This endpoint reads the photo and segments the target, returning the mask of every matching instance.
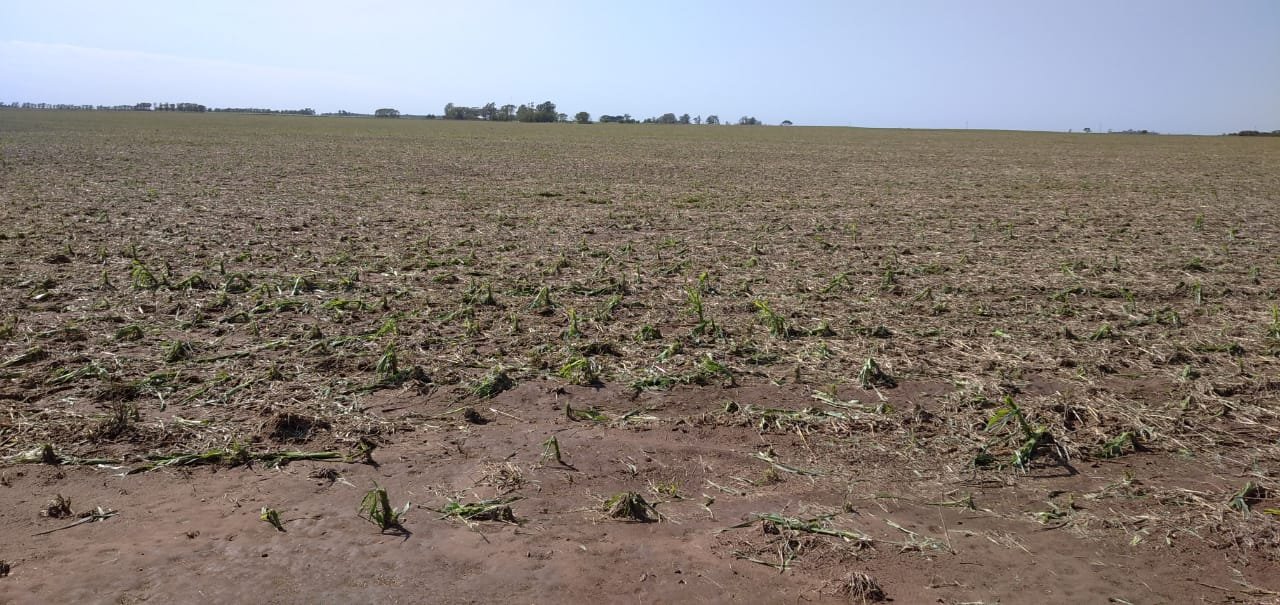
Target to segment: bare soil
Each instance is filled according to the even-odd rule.
[[[385,120],[0,111],[0,602],[609,602],[1266,603],[1280,598],[1280,199],[1280,141],[1233,138],[788,128],[526,125]],[[358,514],[363,497],[377,485],[408,512],[386,532]],[[498,512],[467,517],[447,511],[478,503]],[[263,520],[264,508],[278,512],[283,532]]]

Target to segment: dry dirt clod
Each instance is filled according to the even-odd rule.
[[[465,421],[471,424],[480,425],[486,424],[490,421],[472,407],[467,407],[462,410],[462,416]]]
[[[74,514],[71,508],[71,500],[57,493],[54,498],[49,501],[41,512],[41,516],[49,518],[59,519],[71,517]]]
[[[341,475],[336,469],[327,467],[325,468],[318,468],[311,471],[308,475],[309,478],[326,480],[330,483],[335,482]]]
[[[328,423],[321,419],[310,418],[291,412],[283,412],[271,418],[267,423],[265,428],[269,430],[268,435],[272,440],[279,442],[303,442],[309,440],[315,430],[327,428]]]

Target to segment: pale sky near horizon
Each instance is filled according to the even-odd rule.
[[[641,119],[669,112],[734,119],[747,114],[775,123],[879,127],[1062,130],[1150,129],[1162,132],[1214,134],[1245,129],[1280,130],[1280,0],[1008,0],[792,1],[508,2],[284,1],[168,3],[153,0],[26,2],[0,0],[0,100],[103,105],[187,101],[210,105],[367,112],[384,106],[415,114],[440,113],[446,103],[473,105],[554,101],[562,113],[629,114]]]

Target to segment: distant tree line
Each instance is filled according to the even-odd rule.
[[[618,115],[606,115],[608,114],[599,116],[599,123],[619,123],[632,124],[639,123],[639,121],[632,118],[630,114]]]
[[[519,106],[509,104],[500,106],[493,102],[477,107],[457,105],[451,102],[445,105],[441,118],[456,120],[508,121],[531,122],[567,122],[571,120],[567,114],[558,112],[555,103],[548,101],[540,104],[529,103]],[[673,111],[662,115],[639,120],[628,114],[601,114],[598,119],[598,123],[688,125],[720,125],[724,123],[717,115],[710,115],[705,118],[684,113],[677,116]],[[581,124],[591,123],[591,115],[587,112],[579,112],[573,116],[572,121]],[[760,125],[764,123],[754,117],[744,116],[736,123],[740,125]],[[428,114],[428,118],[436,117]]]
[[[184,102],[182,103],[159,103],[155,105],[155,111],[167,111],[190,112],[200,113],[208,111],[208,108],[204,105],[196,103]]]
[[[547,101],[539,104],[529,103],[519,106],[512,104],[498,105],[493,101],[477,108],[446,103],[443,115],[411,116],[393,108],[379,108],[371,114],[357,113],[344,110],[319,115],[328,116],[394,118],[406,117],[436,119],[533,122],[575,122],[581,124],[591,124],[591,114],[583,111],[571,116],[558,111],[555,103]],[[142,103],[112,106],[15,102],[8,103],[0,102],[0,108],[48,110],[101,111],[167,111],[200,113],[209,112],[265,114],[315,116],[317,112],[313,108],[293,109],[246,108],[240,107],[211,108],[201,104],[188,102],[176,103]],[[669,113],[639,120],[628,114],[615,115],[603,114],[598,119],[599,123],[686,125],[720,125],[724,123],[718,115],[691,116],[687,113],[679,115]],[[764,123],[754,117],[744,116],[737,121],[737,125],[760,125]],[[1268,133],[1247,134],[1257,131],[1241,131],[1241,136],[1273,136]],[[792,125],[788,119],[783,125]]]
[[[279,115],[297,115],[312,116],[316,115],[316,111],[311,108],[307,108],[292,110],[285,109],[281,110],[262,108],[212,108],[208,111],[216,112],[237,113],[264,114]]]
[[[4,103],[0,101],[0,108],[45,110],[80,111],[152,111],[153,103],[139,103],[132,105],[118,105],[108,106],[104,105],[58,104],[19,102]]]
[[[538,104],[530,103],[518,106],[511,104],[499,106],[494,102],[490,102],[481,107],[472,107],[456,105],[451,102],[445,105],[443,119],[460,120],[512,121],[525,122],[561,122],[568,121],[568,116],[563,113],[559,113],[555,104],[550,101]]]
[[[1258,137],[1280,137],[1280,130],[1274,130],[1269,132],[1253,130],[1243,130],[1233,133],[1229,133],[1229,136]]]

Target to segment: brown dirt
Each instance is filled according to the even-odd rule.
[[[1280,515],[1279,332],[1270,331],[1280,289],[1279,145],[1242,139],[745,128],[623,128],[199,116],[0,113],[0,562],[0,603],[55,602],[582,602],[859,602],[849,580],[862,573],[895,602],[1280,603]],[[356,510],[376,482],[397,506],[410,502],[401,533],[381,533]],[[507,498],[516,521],[459,519],[440,512],[448,503]],[[630,491],[654,506],[652,523],[610,517],[608,499]],[[1007,400],[1043,435],[1025,466],[1013,463],[1025,439]],[[146,467],[169,455],[213,453],[210,465]],[[338,457],[277,464],[272,455],[293,450]],[[69,500],[71,517],[43,514],[58,496]],[[285,533],[259,519],[264,506],[280,512]],[[553,436],[562,460],[545,455]],[[861,373],[871,359],[885,374]],[[544,286],[554,306],[536,304]]]

